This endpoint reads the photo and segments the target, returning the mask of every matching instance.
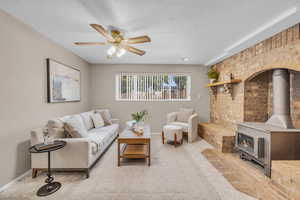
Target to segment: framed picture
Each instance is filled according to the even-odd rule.
[[[76,102],[80,101],[81,95],[80,87],[81,83],[80,76],[80,70],[73,67],[68,66],[52,59],[47,58],[47,80],[48,92],[47,90],[48,98],[48,103],[69,102]]]

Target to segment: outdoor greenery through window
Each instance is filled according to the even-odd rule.
[[[191,85],[191,79],[190,75],[185,74],[173,73],[121,73],[116,76],[116,100],[135,101],[186,101],[191,99],[190,95]]]

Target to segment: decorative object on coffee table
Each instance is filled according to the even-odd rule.
[[[118,145],[118,166],[120,166],[121,157],[122,158],[127,158],[131,159],[138,158],[148,158],[148,164],[150,167],[151,163],[151,130],[149,125],[144,125],[143,129],[145,134],[141,135],[135,134],[132,130],[128,129],[126,129],[119,135],[118,142],[117,147]]]
[[[140,126],[135,128],[134,127],[133,132],[138,135],[143,135],[144,132],[143,127]]]
[[[60,189],[61,185],[62,184],[58,182],[54,182],[54,178],[51,175],[50,151],[55,151],[62,148],[66,145],[66,142],[64,141],[54,141],[53,143],[49,144],[40,143],[30,147],[29,150],[30,153],[48,153],[48,168],[47,177],[45,181],[48,184],[46,184],[40,188],[37,192],[37,196],[47,196],[55,192]]]
[[[143,133],[143,122],[149,118],[149,115],[147,110],[143,110],[140,112],[133,113],[131,114],[133,121],[134,119],[135,123],[133,126],[133,132],[137,134],[142,135]]]

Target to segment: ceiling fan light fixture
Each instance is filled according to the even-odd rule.
[[[151,41],[150,37],[146,35],[135,37],[125,39],[123,35],[124,31],[119,29],[112,26],[108,26],[108,30],[103,27],[102,25],[96,24],[91,24],[89,25],[106,39],[106,41],[104,42],[76,42],[73,44],[78,45],[112,45],[107,51],[107,58],[112,59],[110,58],[116,57],[120,58],[119,57],[123,56],[126,52],[128,52],[141,56],[143,56],[146,52],[130,45],[133,44],[137,44],[151,42]]]
[[[107,51],[107,54],[111,57],[117,52],[117,48],[115,46],[111,46]]]
[[[117,57],[119,58],[123,56],[126,52],[126,50],[122,48],[119,48],[116,54]]]

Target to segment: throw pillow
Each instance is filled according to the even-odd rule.
[[[48,121],[48,127],[59,128],[63,128],[64,124],[61,120],[57,119],[52,119]]]
[[[75,115],[65,120],[65,129],[68,134],[73,138],[81,138],[88,137],[88,134],[84,124],[80,115]]]
[[[89,130],[95,127],[94,126],[91,116],[92,114],[93,116],[93,112],[91,111],[89,112],[85,112],[80,114],[80,115],[82,118],[87,130]]]
[[[108,109],[104,109],[102,110],[96,110],[96,112],[100,113],[104,121],[105,125],[111,125],[112,123],[111,117],[110,113]]]
[[[51,138],[65,138],[66,136],[64,128],[58,128],[52,127],[48,127],[48,133]]]
[[[188,122],[189,117],[193,114],[194,110],[192,109],[191,109],[180,108],[178,113],[177,116],[177,121],[184,122]]]
[[[104,126],[105,124],[103,119],[101,115],[99,114],[101,113],[95,113],[91,116],[94,124],[95,128],[99,128]]]

